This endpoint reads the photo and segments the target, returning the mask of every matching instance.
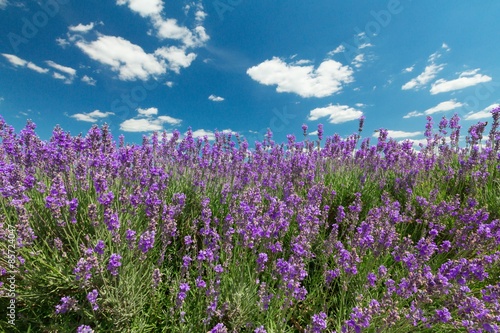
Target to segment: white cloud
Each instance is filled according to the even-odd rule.
[[[476,112],[470,112],[463,118],[466,120],[472,120],[489,119],[493,116],[492,115],[490,111],[495,108],[500,106],[499,104],[493,104],[480,111]]]
[[[196,57],[195,53],[186,54],[186,50],[175,46],[168,47],[162,47],[156,50],[154,55],[165,60],[168,62],[168,68],[178,74],[179,74],[181,68],[185,68],[189,67]]]
[[[68,67],[61,65],[49,60],[50,61],[46,61],[46,64],[70,76],[70,77],[74,77],[76,74],[76,70],[70,67]]]
[[[0,102],[3,102],[5,99],[2,97],[0,97]]]
[[[198,129],[198,130],[192,132],[193,137],[196,138],[202,138],[206,136],[209,141],[214,141],[215,139],[215,134],[211,131],[206,130],[202,129]]]
[[[114,115],[114,113],[110,112],[102,112],[98,110],[95,110],[89,113],[78,113],[71,116],[71,117],[76,119],[77,121],[81,121],[95,123],[100,119],[108,117],[110,115]]]
[[[83,82],[89,85],[95,86],[96,84],[96,80],[86,75],[84,75],[82,79],[82,83]]]
[[[223,97],[217,96],[212,94],[212,95],[209,96],[208,99],[215,102],[221,102],[225,100]]]
[[[209,38],[203,26],[199,25],[195,27],[192,31],[186,27],[178,24],[176,19],[171,18],[167,19],[163,19],[159,16],[153,19],[153,23],[157,31],[157,37],[161,39],[170,39],[182,41],[186,47],[195,47],[202,46]]]
[[[402,86],[402,90],[418,89],[424,86],[434,79],[440,71],[444,68],[444,64],[436,64],[436,60],[442,56],[442,52],[443,51],[439,50],[429,56],[428,60],[428,64],[422,73]],[[444,42],[440,48],[446,51],[450,51],[450,49]],[[414,65],[405,69],[406,72],[412,72],[415,66]]]
[[[302,97],[324,97],[329,96],[341,90],[343,85],[354,81],[353,76],[353,70],[348,66],[344,66],[339,62],[332,60],[325,60],[315,70],[314,66],[300,66],[287,64],[279,58],[273,57],[271,60],[267,60],[247,70],[247,74],[254,80],[265,85],[277,85],[276,92],[288,92],[297,94]]]
[[[42,74],[48,73],[49,69],[43,68],[40,67],[34,64],[35,63],[28,62],[26,66],[30,69]]]
[[[181,123],[183,121],[179,119],[178,119],[168,116],[159,116],[158,119],[163,123],[167,123],[171,125],[177,125]]]
[[[159,114],[158,113],[158,109],[154,107],[153,107],[146,109],[138,108],[137,110],[138,114],[144,116],[148,117]]]
[[[465,88],[476,85],[480,83],[488,82],[492,80],[490,76],[478,74],[479,69],[474,69],[476,70],[466,71],[460,74],[459,78],[452,80],[448,81],[444,79],[440,79],[435,82],[432,86],[430,90],[431,94],[435,94],[457,90]]]
[[[146,109],[139,108],[137,109],[139,117],[126,120],[120,124],[120,130],[127,132],[140,132],[161,131],[164,129],[163,124],[176,125],[180,124],[183,121],[169,116],[161,116],[155,117],[158,113],[158,109],[153,107],[150,108]]]
[[[63,80],[65,84],[71,84],[73,80],[57,72],[54,72],[52,75],[52,77],[59,80]]]
[[[365,58],[364,54],[360,53],[362,54],[359,54],[353,59],[352,64],[354,67],[359,68],[360,68],[365,61],[366,61]]]
[[[139,14],[143,17],[155,16],[160,14],[163,9],[163,0],[116,0],[117,5],[128,5],[129,9]]]
[[[70,31],[77,32],[85,33],[91,31],[94,27],[94,23],[92,22],[86,25],[81,24],[81,23],[76,26],[69,26],[68,28]]]
[[[140,132],[159,131],[163,130],[162,122],[157,119],[153,119],[141,118],[139,119],[132,119],[126,120],[120,124],[120,130],[127,132]]]
[[[345,50],[344,44],[343,46],[342,44],[340,45],[335,49],[329,52],[328,51],[328,55],[332,56],[333,55],[344,52]]]
[[[8,4],[8,1],[6,0],[0,0],[0,9],[5,9]]]
[[[424,114],[424,113],[416,111],[412,111],[410,112],[404,116],[402,117],[406,119],[408,119],[409,118],[423,116]]]
[[[58,38],[57,37],[56,42],[59,46],[63,48],[64,48],[71,44],[70,43],[67,39],[62,38]]]
[[[426,67],[422,73],[402,86],[402,90],[418,89],[419,88],[425,85],[434,79],[437,75],[444,67],[444,65],[441,65],[431,64],[427,66]]]
[[[402,71],[409,73],[413,71],[415,66],[413,65],[411,66],[406,68]]]
[[[138,79],[145,80],[166,73],[166,66],[164,62],[158,59],[152,54],[148,54],[139,46],[131,43],[131,42],[120,37],[102,35],[94,42],[78,41],[75,45],[91,58],[103,64],[110,66],[112,70],[119,73],[119,78],[126,81],[128,80],[133,81]]]
[[[425,115],[429,115],[440,112],[444,112],[452,110],[463,106],[463,104],[453,99],[454,100],[451,100],[439,103],[437,106],[430,108],[425,111],[424,112]]]
[[[24,67],[27,63],[27,61],[18,57],[14,55],[8,54],[2,54],[11,64],[17,67]]]
[[[170,81],[166,81],[168,82],[165,82],[165,85],[169,87],[173,87],[174,83],[175,82]]]
[[[18,67],[25,67],[41,74],[46,74],[49,70],[45,68],[42,68],[38,66],[33,63],[20,58],[14,55],[8,54],[2,54],[13,66]]]
[[[396,130],[388,130],[388,137],[395,139],[402,138],[406,138],[418,136],[424,134],[421,132],[408,132]],[[378,137],[379,135],[379,133],[377,132],[373,134],[373,137]]]
[[[317,108],[312,110],[309,115],[308,120],[313,121],[320,119],[318,118],[329,117],[328,121],[333,124],[338,124],[358,119],[364,114],[362,112],[351,107],[344,105],[334,105],[330,104],[329,106],[321,108]]]

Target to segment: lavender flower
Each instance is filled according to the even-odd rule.
[[[95,289],[93,290],[87,294],[87,299],[91,305],[93,310],[95,311],[99,309],[99,307],[97,303],[97,299],[99,294],[97,290],[98,289]]]
[[[326,320],[327,316],[324,312],[320,312],[319,314],[314,314],[312,317],[312,323],[308,327],[305,332],[312,333],[320,333],[327,328],[327,324]]]
[[[114,253],[110,256],[109,262],[107,268],[113,276],[119,275],[118,274],[118,269],[121,265],[120,259],[121,261],[122,257],[118,254]]]
[[[155,235],[155,231],[146,230],[141,236],[140,235],[138,246],[141,251],[145,254],[150,250],[152,249],[154,245]]]
[[[73,311],[78,309],[77,303],[78,304],[77,300],[71,297],[67,296],[61,298],[60,304],[56,305],[55,310],[56,314],[63,314],[69,311]]]
[[[222,323],[218,323],[217,325],[212,328],[209,332],[212,333],[228,333],[228,331],[224,324]]]
[[[76,333],[94,333],[94,331],[90,326],[86,325],[82,325],[78,327]]]
[[[102,255],[104,254],[104,250],[105,246],[104,241],[100,240],[97,243],[97,244],[94,249],[94,251],[100,255]]]

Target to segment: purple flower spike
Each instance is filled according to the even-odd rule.
[[[87,299],[92,306],[92,309],[95,311],[99,309],[99,307],[97,303],[97,299],[99,294],[97,290],[98,289],[95,289],[93,290],[87,294]]]
[[[115,276],[118,275],[118,269],[121,265],[120,259],[121,261],[122,257],[118,254],[112,254],[109,260],[109,262],[107,268],[110,272],[111,274]]]
[[[76,333],[94,333],[94,331],[90,326],[84,325],[82,325],[78,327]]]

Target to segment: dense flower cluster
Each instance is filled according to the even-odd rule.
[[[131,331],[130,325],[198,332],[265,332],[287,327],[283,331],[317,332],[406,331],[430,330],[480,332],[499,332],[500,320],[500,131],[500,108],[492,109],[493,123],[479,122],[468,130],[465,145],[460,145],[459,117],[441,118],[435,130],[433,118],[428,117],[425,132],[427,144],[418,149],[411,142],[390,140],[388,131],[380,128],[378,140],[371,146],[369,137],[360,141],[365,118],[360,119],[358,132],[344,139],[337,135],[326,137],[322,125],[317,126],[317,138],[309,142],[306,124],[302,126],[305,141],[299,142],[290,134],[286,145],[273,142],[271,131],[253,148],[238,135],[216,132],[214,143],[205,138],[195,138],[190,130],[182,139],[179,133],[145,136],[142,145],[114,144],[108,127],[93,126],[85,136],[72,137],[57,126],[48,142],[37,139],[32,121],[18,134],[0,118],[0,241],[4,242],[14,229],[19,250],[16,262],[18,302],[35,313],[48,303],[52,312],[45,315],[55,321],[79,322],[71,330],[84,333],[107,329]],[[7,261],[0,261],[0,287],[7,285]],[[39,331],[64,330],[41,322]],[[7,249],[2,245],[0,251],[6,259]]]

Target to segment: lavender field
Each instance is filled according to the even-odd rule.
[[[457,114],[434,125],[428,116],[426,130],[427,144],[420,148],[390,139],[383,128],[374,143],[362,137],[363,117],[356,133],[346,138],[325,135],[320,124],[317,137],[307,136],[308,128],[304,125],[304,139],[288,135],[288,143],[274,143],[270,130],[263,142],[250,143],[238,136],[217,132],[215,142],[193,138],[191,131],[181,138],[179,132],[144,137],[142,145],[126,145],[122,136],[115,142],[107,126],[93,126],[86,135],[73,136],[56,126],[50,141],[40,141],[31,122],[18,133],[0,117],[0,284],[0,329],[7,332],[342,332],[500,332],[500,108],[495,108],[489,123],[478,123],[467,130],[461,128]],[[459,144],[460,135],[466,136],[465,143]]]

